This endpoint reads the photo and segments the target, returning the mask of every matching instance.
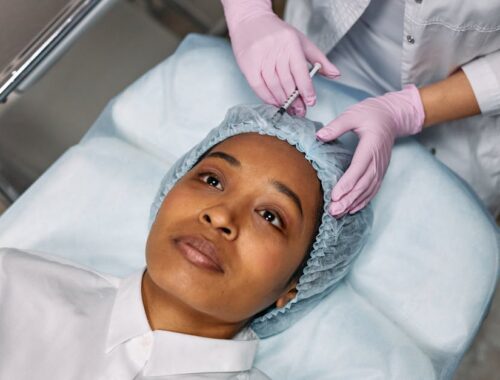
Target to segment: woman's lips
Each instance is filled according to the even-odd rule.
[[[206,239],[200,236],[183,236],[178,238],[174,239],[175,244],[179,249],[182,255],[190,262],[196,266],[218,272],[224,273],[221,262],[218,256],[217,251],[213,243]]]

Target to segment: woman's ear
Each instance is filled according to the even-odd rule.
[[[276,307],[278,308],[282,308],[290,301],[295,297],[298,291],[296,290],[297,281],[293,281],[288,287],[286,291],[276,300]]]

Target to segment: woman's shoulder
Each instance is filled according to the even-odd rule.
[[[64,277],[66,285],[70,286],[73,282],[75,285],[92,283],[94,287],[109,287],[116,288],[119,283],[119,279],[112,276],[97,272],[89,268],[66,259],[38,251],[26,250],[15,248],[4,247],[0,249],[0,281],[3,282],[12,280],[19,281],[41,280],[43,278],[43,282],[52,281],[59,281]]]

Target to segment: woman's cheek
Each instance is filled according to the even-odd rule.
[[[164,201],[165,208],[169,210],[169,216],[172,216],[172,213],[176,214],[185,212],[190,209],[193,205],[197,205],[201,203],[197,198],[197,193],[192,191],[189,187],[185,186],[175,186],[167,195]]]
[[[254,274],[261,281],[281,282],[282,278],[287,278],[288,265],[285,247],[274,239],[265,238],[257,238],[249,240],[249,242],[246,246],[249,254],[247,256],[247,268],[251,267]]]

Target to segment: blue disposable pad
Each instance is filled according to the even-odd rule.
[[[372,235],[349,275],[335,291],[302,320],[285,332],[261,341],[256,365],[274,379],[343,379],[374,379],[415,380],[450,379],[485,315],[497,278],[499,245],[497,228],[467,186],[412,139],[396,144],[384,183],[373,203],[375,217]],[[0,245],[32,250],[65,257],[98,270],[122,276],[143,266],[150,206],[163,176],[173,161],[205,136],[208,131],[222,120],[228,108],[239,103],[258,103],[235,64],[230,46],[224,40],[199,36],[187,37],[174,55],[150,71],[110,102],[82,142],[68,150],[0,219]],[[309,118],[327,123],[348,106],[363,98],[362,94],[316,76],[318,105],[307,112]],[[345,136],[343,140],[355,145],[353,136]]]

